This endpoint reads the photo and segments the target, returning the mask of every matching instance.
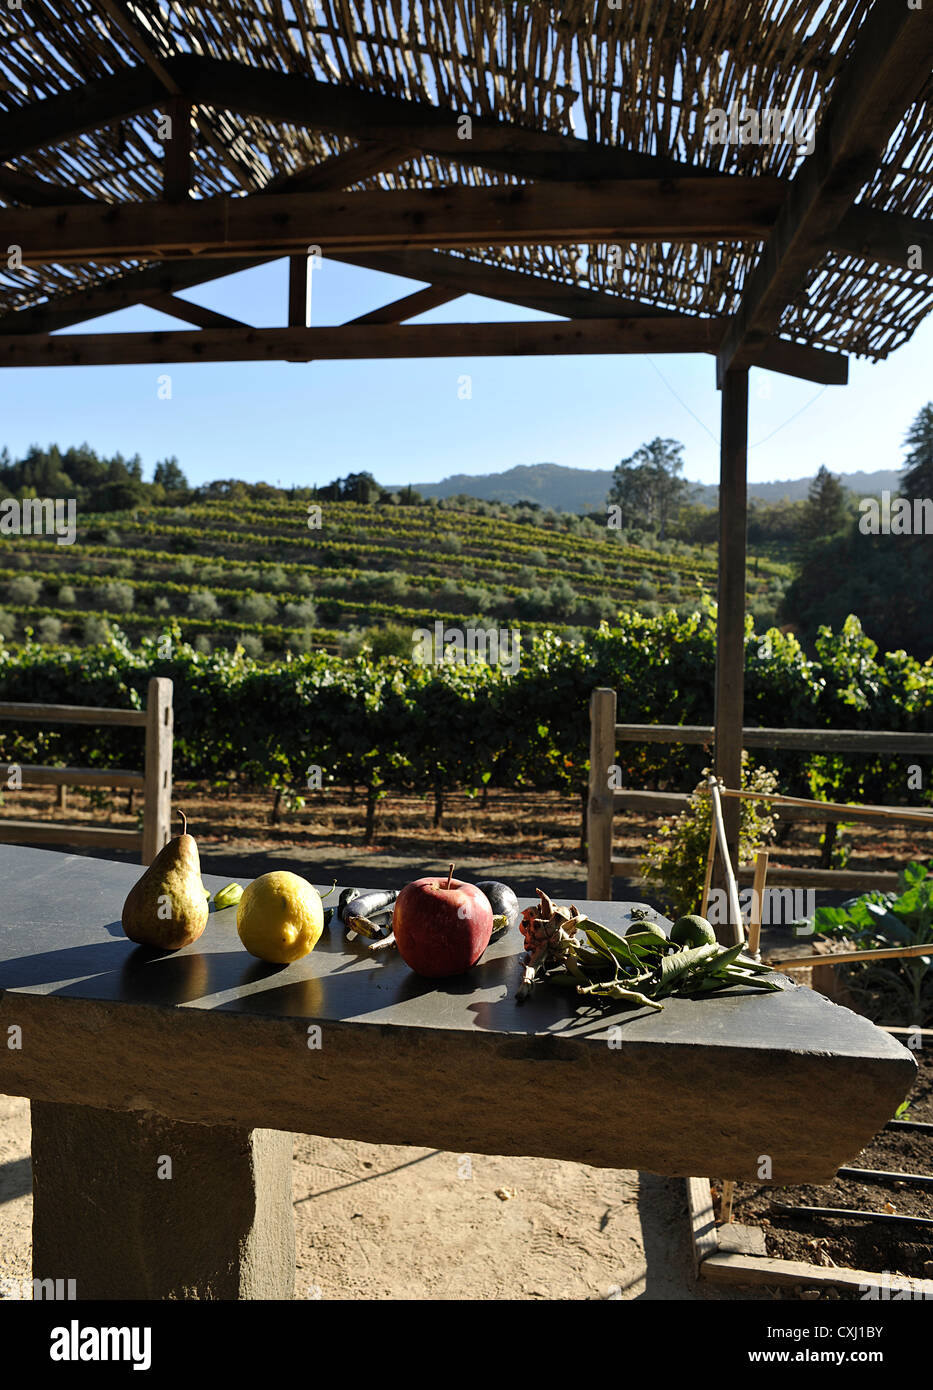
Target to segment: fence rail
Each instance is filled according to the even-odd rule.
[[[144,771],[43,766],[8,763],[0,764],[0,775],[8,781],[15,768],[21,785],[100,786],[143,789],[143,830],[28,820],[0,819],[0,843],[72,844],[140,851],[142,863],[149,865],[170,837],[172,781],[173,724],[172,681],[164,678],[152,678],[148,686],[146,711],[87,706],[51,705],[9,702],[0,703],[0,719],[60,723],[133,726],[145,729]]]
[[[618,743],[675,743],[695,745],[713,743],[713,726],[616,723],[616,691],[606,688],[594,689],[590,704],[590,772],[587,823],[588,899],[611,900],[613,875],[640,878],[642,859],[628,857],[612,858],[612,826],[614,810],[623,807],[659,816],[675,815],[688,808],[688,794],[609,788],[609,769],[614,765]],[[743,729],[743,746],[790,750],[933,755],[933,734],[890,731],[808,729],[779,729],[752,727]],[[779,886],[867,890],[874,887],[887,891],[897,887],[899,877],[894,872],[776,868],[768,873],[772,882]],[[933,814],[909,813],[902,808],[882,806],[850,807],[832,803],[815,808],[785,802],[778,813],[788,820],[857,821],[879,825],[896,818],[928,824],[933,832]],[[754,865],[738,866],[738,880],[744,884],[753,882]]]

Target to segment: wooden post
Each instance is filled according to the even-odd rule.
[[[747,455],[748,369],[728,370],[722,381],[721,458],[719,525],[718,610],[715,692],[715,773],[727,787],[740,789],[743,715],[747,501]],[[737,865],[740,819],[739,802],[727,799],[723,810],[726,838],[732,863]]]
[[[163,197],[166,202],[184,202],[190,197],[192,170],[192,107],[188,101],[179,96],[167,101],[164,114],[171,122],[170,134],[164,142],[163,185]]]
[[[149,865],[170,837],[172,786],[173,725],[172,682],[165,678],[152,678],[149,683],[146,716],[146,739],[144,777],[144,810],[142,864]]]
[[[592,901],[609,901],[612,897],[612,874],[611,870],[613,799],[608,783],[609,769],[615,758],[616,691],[608,688],[597,688],[592,693],[590,707],[591,736],[590,753],[589,794],[587,813],[587,898]]]
[[[289,274],[288,293],[288,327],[308,327],[308,284],[310,269],[308,255],[292,255],[288,259]]]
[[[61,783],[58,789],[57,804],[60,809],[67,809],[67,784]]]

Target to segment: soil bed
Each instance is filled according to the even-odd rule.
[[[764,1186],[736,1184],[732,1219],[739,1223],[759,1226],[764,1230],[768,1256],[814,1264],[933,1279],[933,1228],[896,1223],[853,1221],[835,1217],[799,1216],[772,1210],[772,1200],[796,1206],[813,1206],[884,1212],[886,1202],[900,1215],[933,1216],[933,1191],[929,1188],[838,1178],[823,1186]],[[847,1167],[906,1173],[933,1174],[933,1133],[883,1130]],[[917,1054],[919,1072],[909,1098],[911,1108],[905,1119],[933,1123],[933,1057],[921,1052]],[[839,1297],[862,1298],[862,1292],[840,1293]]]

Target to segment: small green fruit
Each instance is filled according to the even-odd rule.
[[[637,921],[630,926],[626,931],[625,936],[632,936],[644,934],[656,937],[666,941],[668,936],[659,925],[645,921]]]
[[[707,919],[695,914],[689,914],[682,917],[676,921],[671,930],[670,939],[677,944],[693,947],[716,944],[717,940],[715,932]]]

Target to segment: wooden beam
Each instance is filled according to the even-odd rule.
[[[309,323],[309,305],[308,301],[311,271],[307,254],[288,257],[288,298],[287,321],[289,327],[307,327]]]
[[[193,142],[192,137],[192,106],[183,98],[172,98],[165,106],[163,115],[169,124],[164,146],[163,173],[163,197],[166,202],[183,202],[189,199],[191,190]]]
[[[746,286],[740,305],[717,356],[720,383],[731,366],[748,366],[767,337],[777,330],[783,311],[805,283],[810,272],[831,245],[833,235],[856,195],[875,171],[893,130],[927,81],[933,60],[933,5],[914,10],[904,3],[877,0],[856,35],[852,50],[832,92],[828,109],[817,132],[814,150],[793,179],[777,219],[772,236]]]
[[[833,234],[832,249],[838,252],[844,252],[869,262],[909,269],[923,269],[928,273],[933,264],[933,228],[929,221],[890,213],[879,213],[872,209],[858,205],[849,211]]]
[[[463,164],[478,164],[522,177],[577,181],[648,177],[676,178],[703,174],[684,162],[635,152],[483,116],[470,115],[469,138],[464,138],[461,112],[420,101],[389,96],[345,84],[324,82],[298,73],[284,73],[235,62],[185,53],[165,60],[166,67],[191,100],[218,108],[275,121],[357,137],[364,130],[369,138],[388,143],[403,143],[421,152],[447,157]],[[777,179],[767,179],[773,190],[781,187]]]
[[[165,90],[174,95],[181,95],[182,88],[168,70],[154,50],[151,44],[140,31],[138,20],[130,12],[121,0],[98,0],[99,6],[128,41]]]
[[[165,88],[155,75],[145,68],[134,67],[77,86],[61,94],[12,108],[0,115],[0,161],[6,161],[33,150],[62,143],[84,132],[111,125],[150,109],[164,96]]]
[[[680,161],[629,151],[560,134],[512,125],[486,117],[472,117],[471,140],[461,139],[460,114],[406,99],[365,92],[300,76],[261,70],[247,65],[191,55],[157,59],[136,30],[137,50],[142,42],[150,63],[86,84],[62,95],[23,105],[0,118],[0,161],[45,145],[59,144],[73,135],[131,117],[157,103],[165,91],[183,93],[188,100],[313,128],[324,128],[356,137],[366,129],[369,148],[404,147],[408,159],[424,152],[443,156],[465,166],[490,168],[519,177],[567,181],[637,178],[729,178]],[[892,249],[899,265],[901,234],[895,215],[872,211],[874,253]],[[761,175],[755,180],[776,216],[787,188],[786,180]],[[912,225],[909,244],[915,244],[926,226],[921,219],[905,219]],[[854,228],[847,228],[839,249],[845,250],[852,239]],[[252,186],[237,173],[244,189]],[[124,7],[120,7],[125,24],[129,20]]]
[[[424,249],[335,256],[339,261],[411,279],[420,280],[464,294],[469,293],[573,319],[596,318],[654,318],[677,317],[675,311],[630,300],[616,294],[563,283],[525,272]],[[761,354],[760,367],[824,384],[845,384],[848,377],[848,360],[844,354],[829,352],[774,337],[769,339]],[[0,319],[0,333],[6,326]]]
[[[0,332],[49,333],[143,301],[151,291],[169,294],[268,263],[271,257],[213,260],[199,258],[195,261],[158,263],[109,278],[97,287],[58,297],[46,304],[0,316]],[[357,147],[326,159],[311,168],[270,182],[269,190],[314,192],[340,188],[394,166],[410,157],[410,152],[400,148],[379,146],[372,142],[362,142]],[[22,200],[34,205],[44,206],[90,201],[83,196],[63,189],[61,198],[48,197],[47,186],[36,180],[28,180],[40,186]],[[0,188],[5,173],[0,168]]]
[[[349,325],[308,328],[260,328],[79,335],[11,335],[0,339],[0,367],[139,364],[144,363],[275,360],[354,359],[542,355],[615,354],[712,351],[716,340],[716,321],[685,317],[677,319],[592,320],[575,322],[465,323],[426,325]]]
[[[140,301],[147,306],[202,328],[225,328],[248,329],[249,325],[244,322],[192,302],[181,299],[169,293],[154,291],[149,293]]]
[[[741,788],[741,759],[743,740],[746,578],[748,371],[733,368],[723,382],[721,426],[721,469],[719,499],[719,555],[717,637],[715,682],[714,745],[715,773],[728,787]],[[723,810],[726,839],[732,864],[738,865],[739,802],[727,801]]]
[[[351,324],[359,325],[372,324],[399,324],[460,297],[460,293],[442,286],[429,286],[348,321]]]
[[[49,183],[23,171],[18,170],[7,164],[0,164],[0,196],[11,198],[16,202],[26,206],[52,206],[93,201],[84,194],[76,190]]]
[[[116,259],[128,256],[189,256],[192,252],[220,256],[300,252],[311,242],[321,245],[323,254],[411,247],[459,247],[599,241],[700,241],[767,236],[770,225],[769,200],[753,179],[729,178],[673,181],[635,180],[600,186],[580,184],[471,187],[459,186],[421,190],[263,194],[195,200],[181,206],[164,202],[91,204],[41,209],[12,209],[4,216],[4,236],[22,248],[25,265]]]

